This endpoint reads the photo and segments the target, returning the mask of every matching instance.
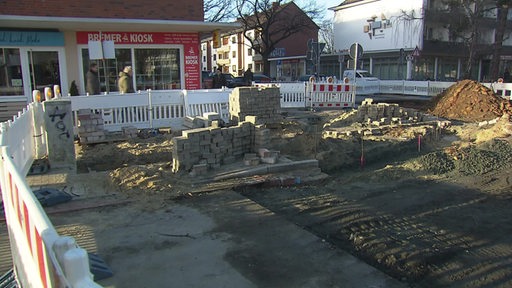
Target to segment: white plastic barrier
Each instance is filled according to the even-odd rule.
[[[33,119],[40,119],[33,114],[42,112],[38,107],[39,103],[32,103],[21,113],[11,121],[5,122],[0,125],[0,184],[14,268],[17,282],[22,287],[102,287],[93,282],[93,277],[89,270],[87,253],[75,245],[61,250],[63,255],[82,253],[74,262],[86,263],[82,266],[74,265],[69,261],[60,262],[54,248],[60,237],[27,183],[25,175],[33,161],[37,152],[34,148],[38,131],[44,131],[39,127],[34,127],[44,124]]]
[[[512,83],[485,83],[484,85],[489,88],[493,90],[497,95],[503,98],[508,100],[512,100],[511,93],[512,95]]]
[[[428,81],[428,95],[425,96],[436,96],[448,89],[448,88],[456,83],[452,82],[446,82],[432,81]]]
[[[307,94],[306,103],[306,107],[321,107],[342,108],[355,107],[355,95],[353,90],[354,86],[350,84],[332,83],[324,83],[308,82],[306,85],[306,96]]]
[[[284,82],[280,83],[258,83],[253,85],[256,87],[278,87],[280,90],[280,100],[281,108],[304,108],[306,101],[306,84],[303,82],[293,82],[291,83]]]
[[[121,131],[123,126],[133,126],[139,129],[150,128],[177,128],[182,127],[184,116],[202,116],[204,112],[217,112],[225,122],[229,120],[228,102],[230,90],[212,89],[210,90],[149,90],[136,93],[123,94],[115,93],[104,95],[82,96],[75,96],[71,97],[74,118],[75,134],[77,133],[78,117],[78,111],[81,109],[91,109],[96,113],[101,114],[104,121],[104,128],[109,131]]]
[[[229,95],[232,90],[226,89],[212,89],[208,90],[183,90],[184,100],[186,112],[186,116],[201,116],[205,113],[211,112],[215,112],[219,114],[220,118],[226,122],[230,121],[229,120]]]

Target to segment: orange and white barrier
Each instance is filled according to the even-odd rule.
[[[26,178],[27,169],[33,161],[38,152],[34,149],[37,131],[43,131],[35,125],[44,125],[36,120],[41,118],[34,114],[42,111],[36,107],[40,103],[31,103],[26,110],[11,121],[0,123],[0,182],[6,222],[8,230],[12,257],[16,279],[20,287],[81,287],[102,287],[94,283],[92,274],[90,273],[87,253],[76,245],[67,246],[57,245],[64,238],[58,234],[28,184]],[[26,153],[18,153],[22,150]],[[82,265],[76,265],[78,261]]]
[[[355,94],[353,89],[353,85],[348,83],[322,83],[308,82],[306,88],[307,100],[306,106],[312,107],[346,108],[351,107],[355,107]]]

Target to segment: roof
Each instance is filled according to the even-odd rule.
[[[366,2],[370,1],[373,2],[378,0],[346,0],[344,1],[338,5],[327,9],[332,10],[340,10],[338,9],[345,7],[343,6],[348,6],[352,4],[354,4],[360,2],[366,1]]]
[[[8,15],[0,15],[0,27],[4,28],[21,29],[57,29],[60,31],[93,31],[97,30],[108,31],[122,31],[159,32],[210,32],[216,29],[223,31],[229,31],[241,26],[237,23],[226,23],[179,20],[147,20],[141,19],[87,18],[65,17],[52,17],[30,16]]]

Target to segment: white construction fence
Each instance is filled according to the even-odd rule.
[[[27,182],[26,176],[34,159],[45,156],[46,138],[42,113],[44,113],[41,103],[35,102],[30,104],[11,121],[0,123],[0,174],[1,192],[8,232],[14,269],[19,287],[102,287],[95,283],[89,269],[89,261],[87,252],[76,245],[72,237],[60,236],[56,231]]]

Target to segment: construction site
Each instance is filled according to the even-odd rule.
[[[98,282],[105,287],[506,287],[512,286],[512,249],[510,204],[512,200],[512,106],[509,100],[498,97],[489,89],[473,81],[463,80],[431,100],[382,102],[369,98],[353,109],[279,109],[279,92],[274,99],[272,93],[244,108],[242,104],[230,107],[232,115],[237,115],[236,124],[229,125],[206,116],[188,120],[188,129],[177,131],[140,131],[127,141],[92,144],[76,143],[77,173],[70,175],[34,175],[27,178],[32,187],[51,187],[62,190],[73,196],[73,201],[46,208],[47,213],[61,235],[74,236],[80,246],[103,257],[114,273]],[[187,261],[176,254],[187,246]],[[10,264],[3,261],[2,272]]]

